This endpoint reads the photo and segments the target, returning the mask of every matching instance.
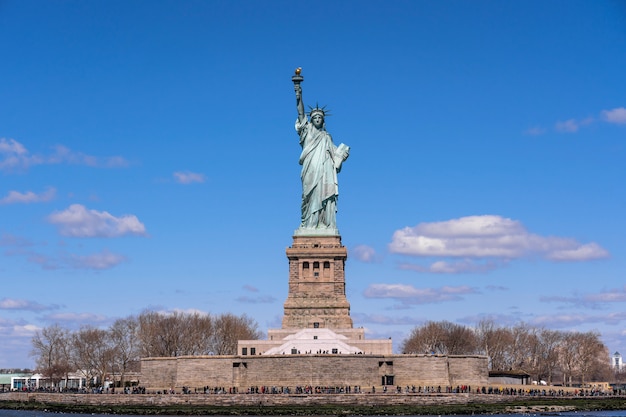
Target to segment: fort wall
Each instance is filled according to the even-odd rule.
[[[240,392],[256,386],[295,388],[306,386],[334,387],[359,386],[363,389],[375,388],[382,390],[384,386],[439,386],[474,385],[488,385],[487,357],[479,355],[447,356],[441,355],[274,355],[252,356],[194,356],[163,358],[142,358],[141,385],[152,391],[188,388],[195,389],[210,387],[236,388]]]
[[[510,395],[494,395],[459,393],[431,393],[423,394],[372,393],[350,394],[290,395],[256,394],[252,395],[240,394],[233,395],[193,394],[147,394],[143,395],[105,394],[77,394],[55,393],[19,392],[0,393],[0,409],[3,402],[36,402],[44,404],[66,404],[70,406],[82,405],[99,406],[153,406],[157,407],[170,406],[218,406],[225,407],[248,406],[262,407],[281,406],[312,406],[320,404],[342,406],[371,406],[410,405],[416,406],[470,404],[489,404],[537,401],[545,403],[546,396]],[[543,410],[550,410],[554,411],[554,407],[544,406]],[[586,398],[600,399],[607,398],[600,396]],[[554,400],[562,401],[564,397],[558,397]]]

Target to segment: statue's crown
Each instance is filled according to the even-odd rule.
[[[309,106],[310,111],[309,113],[309,117],[313,117],[314,115],[319,114],[323,117],[330,116],[326,109],[326,106],[324,106],[320,108],[319,105],[318,106],[317,103],[315,108],[313,108]]]

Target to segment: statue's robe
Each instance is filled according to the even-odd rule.
[[[302,184],[302,209],[301,228],[336,228],[336,203],[338,195],[337,173],[341,166],[341,160],[337,160],[336,147],[333,143],[330,134],[324,129],[318,129],[306,119],[302,122],[298,119],[295,126],[300,138],[300,143],[302,150],[299,162],[302,166],[301,174]]]

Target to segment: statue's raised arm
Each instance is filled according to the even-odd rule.
[[[301,82],[303,81],[303,77],[301,75],[301,68],[297,68],[295,71],[295,75],[291,78],[294,84],[294,88],[296,97],[296,105],[298,113],[298,120],[302,123],[306,122],[306,118],[304,106],[302,98],[302,93]]]
[[[296,95],[296,104],[298,115],[295,127],[300,139],[302,150],[299,161],[302,166],[301,176],[302,182],[302,211],[300,228],[296,231],[296,235],[338,235],[336,219],[338,192],[337,174],[341,169],[342,164],[349,156],[349,147],[344,144],[335,146],[330,135],[326,130],[325,121],[325,109],[317,106],[310,111],[308,119],[304,109],[301,84],[304,81],[299,67],[292,78]]]

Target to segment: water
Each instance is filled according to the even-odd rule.
[[[563,417],[626,417],[626,410],[614,410],[612,411],[592,411],[572,412],[537,414],[491,414],[487,417],[535,417],[535,416],[539,417],[547,415],[552,416],[557,415]],[[6,410],[0,409],[0,417],[50,417],[50,413],[39,411],[28,411]],[[111,417],[111,415],[103,414],[80,414],[71,414],[72,417]],[[136,417],[138,416],[120,415],[115,415],[115,417]],[[453,417],[471,417],[471,415],[462,415],[458,414]],[[440,417],[438,416],[402,416],[405,417]],[[259,417],[257,416],[245,416],[248,417]],[[57,414],[65,414],[63,413],[54,413]],[[178,416],[171,416],[174,417],[180,417]],[[202,417],[200,416],[193,416],[196,417]]]

